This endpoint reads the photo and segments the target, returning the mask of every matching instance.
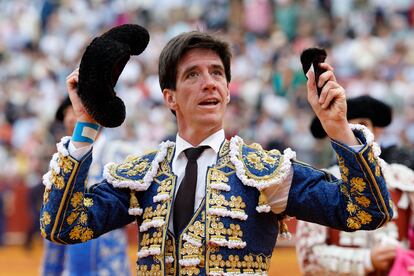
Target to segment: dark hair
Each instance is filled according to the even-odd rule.
[[[181,59],[186,52],[192,49],[210,49],[218,54],[223,64],[225,71],[226,79],[229,84],[231,77],[230,63],[231,59],[231,51],[228,43],[212,36],[209,34],[197,31],[191,31],[179,35],[170,40],[161,52],[159,60],[159,81],[161,90],[168,89],[176,90],[177,66]]]

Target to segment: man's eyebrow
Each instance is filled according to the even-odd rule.
[[[214,64],[211,66],[213,69],[217,69],[224,70],[224,66],[220,64]]]
[[[197,68],[199,67],[196,65],[192,65],[194,66],[191,66],[182,71],[181,75],[184,76],[189,72],[190,72],[196,69]]]
[[[182,71],[181,76],[185,76],[188,73],[198,68],[200,66],[198,65],[194,65],[192,66],[191,66],[187,68],[186,68]],[[218,63],[219,64],[213,64],[209,66],[210,68],[215,69],[223,70],[224,72],[224,66]]]

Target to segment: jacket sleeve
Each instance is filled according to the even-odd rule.
[[[41,208],[40,221],[40,228],[42,236],[55,243],[70,244],[83,242],[99,236],[107,232],[125,225],[133,221],[136,217],[129,215],[128,211],[130,200],[130,193],[129,189],[116,188],[104,181],[95,185],[88,189],[86,187],[87,174],[92,160],[92,153],[91,151],[78,161],[70,156],[67,149],[69,137],[65,137],[57,146],[58,152],[54,154],[51,161],[49,171],[43,176],[43,181],[46,187],[43,198],[43,204]]]
[[[306,164],[296,161],[292,161],[293,175],[285,214],[295,217],[300,220],[308,221],[345,231],[366,230],[372,230],[380,227],[392,219],[393,215],[390,198],[381,169],[379,156],[380,152],[379,147],[373,141],[373,135],[365,127],[358,125],[353,125],[354,133],[363,145],[362,149],[358,152],[345,145],[332,140],[332,146],[336,152],[341,174],[341,179],[337,179],[333,176],[321,170],[316,169]]]

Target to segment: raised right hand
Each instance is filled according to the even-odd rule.
[[[375,271],[387,271],[390,269],[393,262],[396,256],[396,251],[397,247],[394,245],[382,245],[378,246],[374,246],[371,250],[371,260]]]
[[[77,121],[83,122],[87,122],[97,124],[97,123],[89,114],[79,98],[77,91],[77,87],[79,76],[79,68],[76,68],[66,79],[66,84],[68,92]]]

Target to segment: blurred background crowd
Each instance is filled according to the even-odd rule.
[[[293,147],[299,159],[320,166],[326,166],[333,160],[328,141],[317,141],[310,134],[309,125],[313,115],[306,98],[306,79],[303,74],[299,57],[302,50],[308,47],[320,46],[328,50],[328,62],[334,66],[337,78],[351,97],[367,94],[389,103],[394,109],[393,123],[384,133],[379,142],[384,145],[399,144],[412,149],[414,142],[414,2],[407,0],[156,0],[0,0],[0,233],[7,234],[0,242],[25,242],[25,237],[18,232],[30,232],[30,226],[36,216],[36,200],[41,201],[41,193],[35,193],[55,148],[55,144],[64,134],[62,126],[55,122],[55,112],[59,104],[66,96],[65,78],[78,66],[85,48],[92,39],[115,25],[130,23],[140,24],[148,29],[152,40],[142,56],[131,58],[120,78],[115,89],[126,105],[127,119],[120,128],[104,130],[110,138],[137,141],[145,148],[153,148],[162,140],[175,134],[174,116],[163,105],[157,74],[159,53],[168,40],[178,33],[195,29],[214,32],[224,37],[233,47],[231,94],[232,98],[225,123],[227,136],[238,134],[248,141],[257,141],[267,148]],[[30,234],[26,244],[30,248]]]

